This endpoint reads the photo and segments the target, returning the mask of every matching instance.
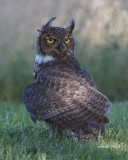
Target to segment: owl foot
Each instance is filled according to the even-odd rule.
[[[72,140],[83,142],[85,142],[98,141],[98,137],[101,133],[101,135],[105,133],[105,126],[101,124],[85,124],[84,126],[75,130],[70,131],[70,130],[67,131],[67,135],[71,137],[72,138],[74,139]]]

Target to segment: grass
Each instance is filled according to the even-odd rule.
[[[46,128],[44,123],[40,122],[36,125],[32,123],[23,105],[22,104],[6,103],[1,103],[0,106],[0,160],[86,160],[127,160],[128,158],[128,117],[128,101],[123,103],[114,103],[111,111],[109,115],[111,122],[107,127],[107,130],[104,138],[100,137],[98,142],[84,143],[76,142],[66,137],[61,138],[51,135]]]

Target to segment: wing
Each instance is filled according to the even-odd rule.
[[[102,123],[100,124],[106,123],[110,122],[109,121],[106,115],[109,111],[111,107],[111,103],[109,101],[104,95],[100,93],[96,90],[92,88],[88,88],[87,92],[84,98],[82,98],[82,96],[79,98],[74,100],[74,99],[70,101],[70,99],[69,99],[65,102],[64,100],[64,106],[62,105],[60,105],[64,107],[55,110],[55,109],[52,110],[46,113],[45,118],[47,121],[52,123],[53,122],[61,126],[62,127],[74,129],[82,126],[85,124],[95,124]]]
[[[59,74],[54,74],[47,76],[44,78],[39,82],[35,82],[27,86],[24,91],[24,102],[28,111],[35,119],[44,120],[51,123],[54,123],[62,127],[67,128],[74,129],[83,126],[83,124],[88,123],[104,123],[108,122],[108,118],[106,116],[111,107],[111,103],[109,101],[106,96],[99,92],[94,88],[90,86],[81,84],[81,81],[77,79],[77,77],[73,77],[69,75],[63,73],[57,73]]]

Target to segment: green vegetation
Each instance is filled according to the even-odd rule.
[[[87,0],[83,1],[67,1],[63,1],[61,4],[59,0],[54,1],[50,0],[46,2],[40,0],[38,3],[34,0],[30,2],[25,0],[18,2],[6,0],[6,1],[0,3],[0,20],[1,24],[0,31],[0,93],[0,160],[81,160],[128,160],[128,102],[124,101],[128,99],[128,37],[127,39],[128,32],[127,28],[128,24],[128,0],[121,1],[119,0],[111,1],[112,0],[104,1],[100,0],[90,1]],[[73,18],[76,22],[74,34],[75,39],[79,42],[76,46],[76,50],[77,56],[80,62],[93,77],[98,89],[107,95],[113,102],[122,101],[122,103],[114,103],[112,110],[109,115],[111,122],[107,127],[107,131],[104,137],[99,137],[99,141],[86,144],[84,143],[75,142],[67,137],[62,137],[62,138],[51,135],[46,128],[44,123],[40,122],[36,125],[32,123],[22,104],[22,98],[23,88],[32,81],[33,64],[35,51],[34,46],[37,32],[35,30],[40,28],[47,20],[54,16],[58,17],[56,24],[60,25],[64,24],[69,18]],[[7,101],[12,103],[1,103]],[[55,6],[59,3],[59,7]]]
[[[0,17],[1,26],[0,29],[0,76],[0,100],[5,101],[9,100],[18,101],[22,102],[22,93],[23,89],[28,83],[32,81],[32,71],[35,51],[34,46],[37,34],[36,29],[40,29],[43,24],[47,22],[47,20],[54,16],[59,18],[55,21],[55,25],[59,26],[63,26],[68,20],[73,18],[76,22],[76,26],[74,30],[74,34],[75,40],[79,43],[76,43],[76,50],[77,56],[81,63],[93,77],[97,85],[98,89],[104,93],[113,101],[123,101],[128,99],[128,37],[127,39],[128,32],[128,28],[127,30],[128,23],[127,19],[128,15],[128,8],[127,1],[116,0],[112,1],[110,0],[106,1],[100,0],[90,1],[86,0],[76,1],[68,1],[68,6],[66,0],[61,3],[57,0],[52,1],[50,0],[46,2],[39,0],[39,3],[33,0],[31,2],[27,2],[23,0],[17,3],[13,1],[6,0],[5,2],[1,2]],[[59,8],[58,6],[57,9],[55,4],[59,4]]]
[[[54,16],[59,18],[55,21],[55,25],[59,26],[63,26],[69,19],[73,18],[76,22],[76,26],[74,30],[74,37],[77,42],[76,45],[76,50],[77,56],[81,63],[89,72],[93,77],[99,90],[106,94],[112,101],[123,101],[128,99],[128,32],[127,28],[128,24],[128,5],[128,1],[126,0],[123,1],[119,0],[110,1],[112,0],[105,1],[101,0],[90,1],[86,0],[82,1],[69,1],[67,6],[67,1],[63,1],[61,4],[59,0],[50,0],[47,2],[39,0],[39,3],[33,0],[31,2],[27,2],[23,0],[18,3],[16,3],[13,1],[6,0],[5,2],[1,2],[0,15],[0,20],[1,24],[0,31],[0,78],[0,100],[5,101],[22,101],[22,95],[23,89],[28,83],[32,81],[32,76],[33,64],[35,52],[34,45],[36,38],[37,34],[36,29],[40,29],[43,24],[47,22],[47,20]],[[56,4],[60,3],[58,8]]]
[[[127,86],[128,78],[128,56],[127,52],[128,48],[125,46],[126,47],[119,46],[121,45],[116,42],[112,42],[109,40],[105,45],[95,46],[94,47],[94,48],[89,49],[89,41],[84,42],[84,47],[80,46],[76,47],[80,49],[78,50],[77,51],[77,56],[80,62],[89,72],[93,77],[98,87],[98,89],[104,93],[112,100],[120,101],[125,100],[128,98],[128,84]],[[8,56],[9,50],[5,50],[5,55],[1,55],[3,56],[0,60],[0,66],[1,70],[0,79],[0,89],[1,87],[0,98],[2,100],[9,100],[22,101],[22,95],[23,89],[26,85],[32,81],[33,64],[34,58],[34,49],[29,48],[31,49],[21,50],[15,51],[13,57],[9,54]]]
[[[17,52],[17,56],[16,53],[12,57],[6,53],[0,61],[1,74],[0,75],[0,84],[1,90],[0,95],[0,99],[6,101],[6,100],[9,101],[13,100],[14,101],[22,101],[22,95],[23,89],[27,83],[28,84],[31,80],[32,82],[32,76],[33,68],[32,63],[32,59],[27,58],[27,54],[26,57],[26,59],[18,50]]]
[[[32,123],[23,105],[21,105],[10,103],[0,103],[0,114],[1,112],[0,119],[1,119],[0,124],[0,160],[27,160],[31,159],[36,160],[91,160],[127,160],[128,158],[128,127],[128,103],[126,102],[124,103],[117,103],[113,104],[113,108],[109,115],[111,123],[107,125],[107,129],[106,134],[104,138],[100,137],[98,142],[87,143],[89,144],[84,143],[74,142],[73,140],[66,137],[62,138],[51,135],[43,122],[40,122],[36,125]]]
[[[128,98],[128,63],[127,58],[128,60],[128,55],[127,53],[128,49],[127,47],[123,47],[119,44],[117,40],[112,42],[110,38],[109,41],[106,42],[106,44],[98,46],[95,46],[92,51],[88,49],[88,42],[87,44],[85,43],[87,46],[86,48],[84,45],[84,49],[80,50],[80,52],[78,55],[78,57],[80,61],[83,65],[89,72],[93,77],[100,91],[101,91],[104,93],[112,100],[120,101],[125,100]]]

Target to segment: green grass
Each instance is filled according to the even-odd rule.
[[[109,115],[111,122],[107,127],[106,136],[105,134],[104,138],[100,137],[98,142],[84,143],[76,142],[66,137],[61,138],[51,135],[46,128],[44,123],[40,122],[36,125],[32,123],[23,105],[16,104],[12,103],[1,103],[0,106],[0,160],[86,160],[127,160],[128,158],[128,102],[123,103],[114,103],[111,111]]]

